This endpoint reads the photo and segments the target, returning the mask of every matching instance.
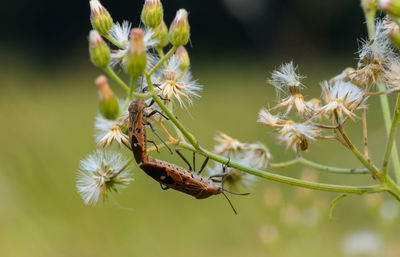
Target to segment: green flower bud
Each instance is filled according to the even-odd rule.
[[[144,24],[149,27],[154,28],[158,26],[159,26],[163,19],[163,8],[161,3],[160,0],[146,0],[144,4],[143,9],[141,15],[141,19]]]
[[[395,16],[400,17],[400,0],[380,0],[380,5],[381,9],[387,13],[388,13]]]
[[[93,28],[98,31],[101,35],[105,36],[108,35],[113,25],[113,21],[111,16],[108,11],[104,8],[98,0],[91,0],[90,3],[91,14],[90,17],[91,23]]]
[[[183,71],[185,71],[190,65],[190,59],[188,53],[185,48],[186,47],[181,46],[177,49],[176,54],[177,58],[178,57],[180,61],[180,65],[179,68]]]
[[[388,37],[391,39],[393,45],[400,49],[400,30],[398,25],[392,21],[387,21],[385,24],[385,29],[386,27]]]
[[[147,62],[146,51],[143,40],[144,34],[143,30],[139,28],[135,28],[131,30],[131,38],[130,36],[131,41],[128,50],[128,56],[125,65],[125,69],[127,73],[136,78],[143,74],[145,70],[146,64]]]
[[[162,21],[161,24],[152,30],[154,34],[153,33],[153,38],[158,40],[158,42],[156,46],[157,48],[161,48],[165,47],[168,43],[168,29],[164,21]]]
[[[111,60],[111,56],[109,47],[96,30],[91,30],[89,36],[89,50],[91,58],[93,64],[99,67],[103,68],[107,67]]]
[[[115,120],[118,118],[119,112],[119,104],[117,99],[110,88],[106,77],[104,76],[100,76],[96,79],[95,83],[99,89],[100,109],[101,114],[107,119],[111,120]]]
[[[188,14],[186,10],[184,9],[180,9],[177,13],[175,18],[172,23],[169,30],[169,41],[175,46],[186,45],[189,40],[190,34],[190,28],[188,20]]]

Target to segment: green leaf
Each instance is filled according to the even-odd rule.
[[[329,214],[328,216],[330,220],[332,218],[333,210],[337,203],[342,199],[347,196],[349,195],[347,194],[341,194],[332,201],[329,209]]]

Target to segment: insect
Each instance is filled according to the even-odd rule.
[[[129,136],[132,149],[135,159],[138,164],[143,162],[143,161],[147,155],[147,151],[146,142],[154,143],[158,152],[158,148],[154,141],[147,140],[146,135],[146,131],[145,126],[148,125],[152,130],[157,137],[162,141],[172,154],[171,150],[168,146],[156,132],[153,127],[151,123],[147,122],[147,118],[148,118],[157,113],[158,113],[167,119],[169,118],[166,117],[157,110],[155,110],[148,114],[145,114],[145,108],[150,107],[146,105],[144,100],[139,98],[135,98],[131,103],[128,109],[129,115]]]
[[[229,162],[223,166],[223,174],[216,174],[209,177],[205,177],[200,174],[206,165],[209,158],[206,158],[199,172],[194,172],[194,171],[189,163],[177,149],[176,151],[189,166],[189,170],[184,169],[184,168],[174,164],[154,158],[148,155],[144,161],[139,167],[147,173],[147,174],[160,183],[162,189],[166,190],[170,188],[193,196],[197,199],[204,199],[214,195],[223,194],[229,203],[235,214],[237,213],[231,202],[224,192],[239,195],[248,195],[249,193],[240,194],[231,192],[224,188],[224,181],[225,177],[228,173],[225,172]],[[219,177],[223,178],[220,180],[216,179]],[[221,182],[220,185],[214,182]]]
[[[158,134],[155,131],[151,124],[147,122],[147,118],[159,112],[154,111],[146,115],[145,112],[146,104],[143,99],[135,98],[129,106],[129,135],[132,149],[136,162],[140,164],[140,168],[144,171],[151,177],[160,183],[162,189],[166,190],[170,188],[193,196],[198,199],[204,199],[222,193],[228,201],[236,215],[237,213],[231,202],[224,192],[225,191],[234,194],[241,195],[245,195],[249,194],[237,194],[224,189],[224,179],[227,173],[225,173],[227,164],[223,166],[223,173],[214,175],[207,178],[201,175],[209,159],[208,154],[199,171],[196,173],[190,164],[178,149],[175,150],[178,154],[185,162],[189,166],[189,170],[169,162],[156,159],[147,154],[146,142],[150,142],[156,145],[153,141],[146,140],[146,125],[148,125],[164,144],[168,147]],[[193,165],[195,168],[195,153],[193,153]],[[221,182],[220,186],[214,182]],[[223,178],[220,180],[216,179],[219,177]]]

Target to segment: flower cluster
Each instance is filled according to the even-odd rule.
[[[187,10],[179,9],[169,28],[164,21],[164,11],[160,0],[145,0],[141,15],[142,27],[133,27],[129,21],[115,22],[105,7],[97,0],[90,0],[90,18],[93,29],[89,34],[89,52],[93,64],[101,68],[127,92],[127,99],[119,100],[111,89],[106,76],[99,76],[95,82],[99,91],[100,106],[98,115],[95,120],[95,137],[98,148],[97,152],[81,162],[81,166],[78,177],[77,186],[79,192],[86,204],[93,204],[106,197],[109,192],[118,190],[133,180],[128,177],[129,166],[123,166],[124,161],[121,152],[126,149],[131,150],[128,132],[128,105],[135,94],[153,93],[169,105],[170,111],[174,109],[174,104],[187,109],[195,97],[199,99],[202,88],[192,77],[190,70],[190,58],[185,48],[190,36],[190,29]],[[131,81],[130,85],[125,84],[117,74],[121,71],[129,76]],[[172,138],[160,119],[158,123],[167,135]],[[157,108],[153,106],[144,110],[145,115]],[[164,49],[169,44],[173,45],[168,52],[164,54]],[[116,144],[119,151],[111,152],[111,148]],[[145,101],[150,106],[153,102],[150,97]],[[155,122],[152,118],[146,122]],[[163,110],[157,109],[162,114]]]
[[[259,142],[250,144],[241,142],[238,140],[229,136],[225,133],[219,132],[215,138],[218,143],[214,148],[214,152],[229,158],[232,161],[240,162],[243,165],[259,169],[267,169],[269,162],[272,157],[267,147],[263,144]],[[250,188],[255,181],[256,177],[249,174],[233,168],[227,168],[225,178],[226,183],[233,188],[239,187]],[[222,171],[221,165],[218,165],[208,171],[212,174],[220,174]]]

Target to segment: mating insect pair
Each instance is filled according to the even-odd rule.
[[[205,177],[201,175],[209,159],[208,154],[199,171],[196,173],[190,164],[177,148],[175,152],[183,159],[188,166],[189,170],[169,162],[156,159],[147,154],[147,150],[146,143],[149,142],[157,145],[152,141],[147,140],[146,133],[146,126],[149,126],[151,129],[172,153],[169,147],[155,131],[152,125],[146,119],[157,113],[168,119],[156,110],[146,114],[145,112],[146,104],[143,99],[134,99],[129,107],[129,136],[133,153],[136,161],[140,166],[141,169],[154,179],[160,183],[162,189],[166,190],[170,188],[193,196],[198,199],[202,199],[222,193],[228,201],[235,213],[236,211],[229,199],[224,193],[224,191],[234,194],[241,195],[245,195],[249,194],[239,194],[228,191],[224,187],[224,181],[227,174],[225,171],[229,162],[223,166],[223,173],[213,175],[209,177]],[[195,166],[195,153],[193,153],[193,166]],[[219,182],[222,184],[215,184]]]

